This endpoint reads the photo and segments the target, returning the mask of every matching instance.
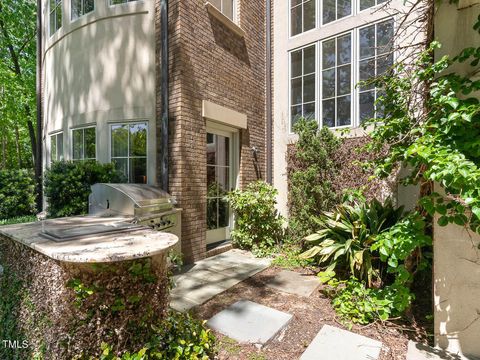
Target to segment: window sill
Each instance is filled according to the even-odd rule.
[[[219,11],[216,7],[209,2],[208,1],[204,4],[207,9],[208,13],[214,17],[239,37],[245,37],[245,31],[242,29],[236,24],[226,16]]]

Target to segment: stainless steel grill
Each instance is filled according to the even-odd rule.
[[[105,217],[116,217],[120,216],[129,218],[132,223],[148,226],[153,229],[159,231],[163,231],[175,234],[181,241],[181,209],[175,207],[176,203],[175,199],[168,193],[156,187],[142,184],[115,184],[99,183],[91,187],[92,191],[89,198],[89,215]],[[177,246],[177,250],[181,249],[180,240]]]

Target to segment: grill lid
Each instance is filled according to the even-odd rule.
[[[99,183],[91,186],[92,192],[89,199],[89,215],[113,216],[118,215],[134,216],[140,209],[157,209],[168,210],[173,208],[175,201],[168,193],[157,187],[143,184],[121,184]]]

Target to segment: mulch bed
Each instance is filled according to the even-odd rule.
[[[219,340],[217,360],[261,360],[266,359],[279,360],[283,359],[287,360],[298,359],[323,326],[327,324],[348,330],[338,319],[328,299],[322,293],[320,288],[308,298],[285,293],[266,287],[265,283],[275,276],[281,269],[272,267],[242,282],[213,298],[204,304],[194,309],[197,316],[204,319],[208,319],[237,301],[243,299],[248,300],[286,312],[293,314],[293,318],[286,330],[276,339],[270,342],[261,350],[252,345],[240,344],[217,333],[216,334]],[[376,323],[366,326],[353,326],[350,331],[381,341],[384,345],[379,360],[404,360],[406,355],[408,340],[414,339],[425,343],[427,338],[425,329],[412,320],[407,323]],[[414,308],[413,314],[422,313],[422,311],[416,312]],[[308,272],[300,268],[298,272]]]

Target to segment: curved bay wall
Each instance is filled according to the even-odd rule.
[[[70,2],[64,0],[63,11],[63,26],[53,36],[49,36],[48,27],[48,10],[44,10],[44,45],[43,66],[44,166],[50,162],[50,146],[49,135],[63,130],[64,138],[63,153],[66,160],[72,158],[71,130],[78,127],[97,125],[97,161],[110,162],[110,141],[109,124],[117,122],[140,121],[148,121],[149,126],[148,141],[148,183],[155,183],[155,18],[155,0],[136,1],[112,6],[106,1],[96,1],[94,11],[72,22],[70,18]]]

